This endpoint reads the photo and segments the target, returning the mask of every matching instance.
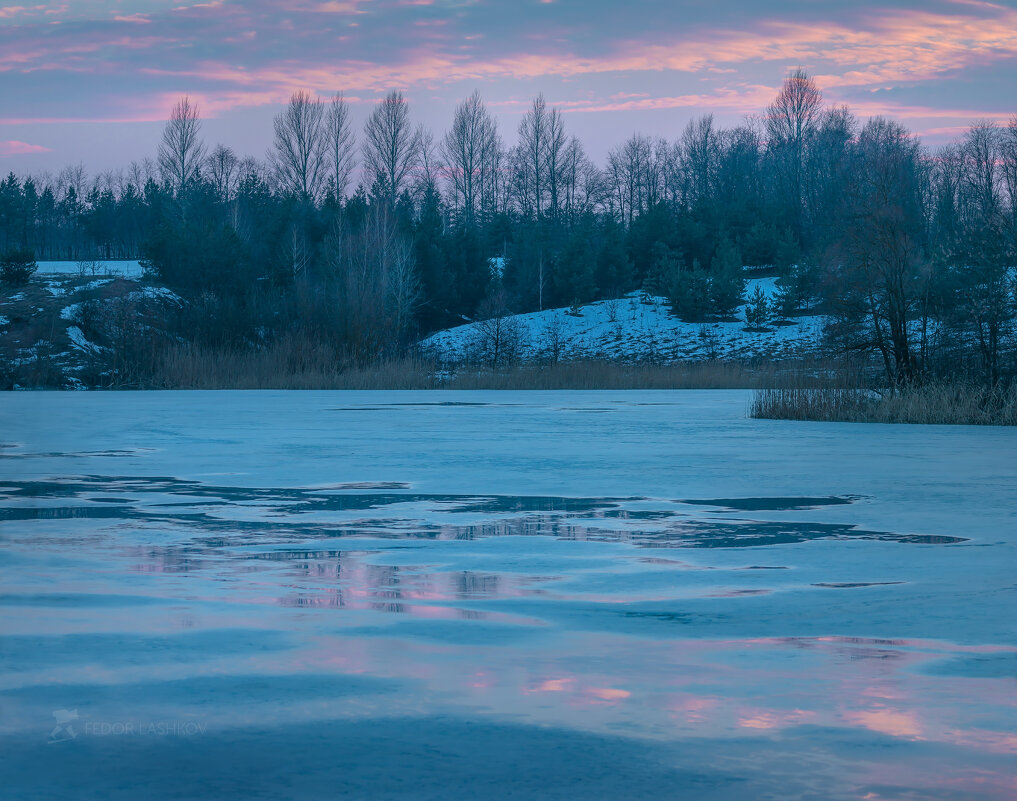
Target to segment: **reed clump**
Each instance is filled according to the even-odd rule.
[[[750,417],[759,418],[844,422],[986,425],[1017,425],[1017,384],[989,387],[969,382],[929,382],[883,390],[860,387],[817,387],[787,386],[757,390],[751,404]]]

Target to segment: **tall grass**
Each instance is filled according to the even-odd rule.
[[[784,374],[794,373],[800,380],[815,386],[826,384],[834,372],[828,364],[800,362],[755,364],[722,361],[670,364],[631,364],[594,360],[562,362],[542,365],[524,364],[495,369],[474,365],[447,366],[421,357],[409,356],[377,360],[367,363],[352,360],[319,341],[291,336],[259,349],[229,346],[210,347],[193,344],[171,344],[156,358],[151,381],[146,385],[164,389],[452,389],[467,390],[500,389],[510,390],[701,389],[758,388],[776,386]]]
[[[813,388],[794,386],[757,390],[751,405],[750,416],[757,418],[851,422],[990,425],[1017,425],[1017,386],[989,388],[969,383],[928,383],[885,392],[880,392],[857,387],[831,387]]]
[[[229,346],[214,347],[189,344],[172,346],[164,350],[156,362],[151,382],[151,387],[165,389],[427,389],[438,386],[432,365],[413,358],[380,360],[366,364],[353,362],[326,345],[301,338],[284,338],[269,346],[257,349]]]

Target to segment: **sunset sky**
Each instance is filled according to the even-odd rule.
[[[787,70],[802,65],[815,76],[829,102],[847,103],[861,116],[885,114],[899,118],[933,144],[946,141],[974,119],[1005,120],[1017,112],[1017,3],[970,0],[883,1],[614,0],[243,0],[79,0],[18,6],[0,6],[0,169],[21,172],[49,171],[79,160],[91,170],[107,169],[152,154],[174,98],[187,93],[200,104],[208,141],[229,143],[240,154],[263,155],[270,141],[271,118],[294,89],[307,89],[325,96],[341,89],[353,103],[355,120],[363,120],[373,102],[395,87],[406,92],[413,117],[441,133],[457,101],[477,88],[500,120],[504,139],[513,141],[520,114],[538,91],[566,112],[567,127],[581,137],[595,160],[634,131],[674,138],[690,117],[712,111],[724,125],[765,108]]]

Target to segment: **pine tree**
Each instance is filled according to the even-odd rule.
[[[729,239],[725,237],[718,248],[711,265],[710,300],[713,313],[722,316],[730,315],[741,304],[745,289],[745,281],[739,252]]]
[[[760,284],[757,284],[746,305],[745,312],[746,322],[750,328],[761,328],[765,326],[769,319],[770,315],[770,306],[767,297]]]

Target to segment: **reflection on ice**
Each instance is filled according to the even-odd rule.
[[[194,530],[203,545],[279,542],[308,537],[364,537],[458,540],[505,536],[549,536],[562,539],[624,542],[639,546],[713,548],[753,547],[831,539],[864,539],[920,544],[954,544],[966,541],[963,537],[868,530],[852,524],[789,521],[775,522],[711,515],[703,517],[682,508],[686,505],[713,506],[736,511],[798,511],[851,503],[848,497],[723,499],[669,502],[637,498],[580,498],[545,496],[485,496],[389,492],[398,482],[351,483],[334,488],[286,489],[223,487],[165,478],[87,477],[51,482],[14,482],[0,497],[0,520],[39,520],[81,518],[130,519]],[[209,538],[208,533],[221,533],[224,537]],[[364,487],[380,488],[366,493]]]
[[[248,394],[233,399],[239,423],[215,414],[216,396],[142,396],[152,415],[123,409],[125,435],[82,435],[68,454],[46,440],[5,448],[0,493],[0,786],[14,798],[377,798],[458,797],[583,798],[967,799],[1001,801],[1015,797],[1017,647],[1008,618],[1013,589],[1012,513],[998,501],[1013,484],[1013,466],[984,468],[985,445],[953,445],[976,456],[961,475],[948,454],[949,431],[913,443],[890,426],[906,470],[883,471],[893,455],[862,459],[857,431],[816,424],[788,447],[785,428],[736,416],[715,423],[720,395],[543,396],[451,396],[449,401],[367,394],[346,400],[320,395],[317,409],[278,413],[279,430],[266,431],[264,402]],[[256,479],[229,473],[251,456],[230,449],[254,437],[274,437]],[[981,505],[976,521],[961,507],[924,507],[952,494],[969,505],[979,492],[997,501]],[[462,451],[488,478],[471,485],[467,471],[442,472]],[[537,432],[543,452],[533,457],[510,448],[518,432]],[[77,736],[50,744],[55,710],[70,719]],[[471,444],[495,419],[507,421],[497,446]],[[385,443],[381,421],[395,418],[411,445]],[[812,453],[836,466],[831,480],[816,480]],[[316,465],[279,476],[291,457]],[[174,725],[174,735],[129,735],[133,732]],[[215,421],[201,437],[191,430],[210,414]],[[678,432],[661,446],[661,430]]]

